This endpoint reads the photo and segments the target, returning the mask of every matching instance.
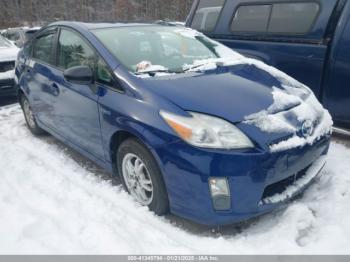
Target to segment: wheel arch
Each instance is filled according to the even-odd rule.
[[[114,175],[118,175],[117,166],[117,160],[116,156],[118,149],[122,143],[128,139],[134,138],[135,139],[143,145],[151,154],[156,161],[160,170],[163,174],[159,161],[160,161],[158,157],[155,153],[152,147],[146,140],[143,135],[131,130],[122,129],[115,132],[113,134],[110,139],[109,144],[109,156],[111,160]]]

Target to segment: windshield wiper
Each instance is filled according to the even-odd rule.
[[[158,69],[154,70],[149,70],[147,72],[147,70],[133,73],[136,75],[150,74],[148,75],[153,76],[154,76],[158,73],[177,73],[179,72],[167,69]]]
[[[213,63],[217,66],[223,66],[223,63],[220,61],[206,61],[206,62],[199,64],[193,65],[183,70],[183,72],[186,72],[194,69],[199,68],[206,65]]]

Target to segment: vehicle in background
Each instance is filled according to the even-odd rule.
[[[349,47],[350,37],[350,1],[342,0],[305,0],[301,1],[295,0],[235,0],[229,1],[219,0],[215,1],[201,0],[195,0],[185,26],[199,30],[211,38],[220,42],[246,56],[260,60],[285,72],[311,88],[319,99],[332,115],[336,125],[343,128],[350,128],[350,89],[348,85],[350,81],[350,51]]]
[[[34,27],[32,28],[26,29],[25,32],[26,41],[30,40],[35,34],[35,33],[39,31],[41,27]]]
[[[13,42],[17,46],[20,48],[23,46],[25,42],[29,40],[40,28],[41,27],[28,28],[23,27],[19,28],[10,28],[5,30],[1,33],[4,37]]]
[[[217,225],[238,222],[270,211],[285,204],[303,191],[317,176],[325,163],[332,130],[332,118],[315,97],[310,89],[282,72],[259,61],[247,58],[194,30],[184,27],[147,24],[89,24],[69,22],[58,22],[41,29],[32,40],[26,43],[19,55],[16,71],[18,82],[18,95],[28,127],[34,135],[42,134],[45,130],[119,177],[127,191],[142,205],[147,206],[158,215],[170,212],[204,224]]]
[[[19,50],[15,45],[0,35],[0,97],[7,96],[12,96],[16,95],[15,84],[14,86],[15,67],[15,63]]]

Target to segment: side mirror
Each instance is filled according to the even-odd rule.
[[[64,71],[64,73],[63,73],[66,80],[72,83],[77,84],[87,85],[91,85],[93,82],[94,76],[93,78],[93,73],[90,67],[86,66],[74,66],[76,67],[72,67]]]

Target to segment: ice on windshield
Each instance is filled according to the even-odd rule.
[[[169,69],[161,65],[154,65],[149,61],[142,61],[136,65],[136,72],[139,73],[155,72],[160,71],[166,71]]]

